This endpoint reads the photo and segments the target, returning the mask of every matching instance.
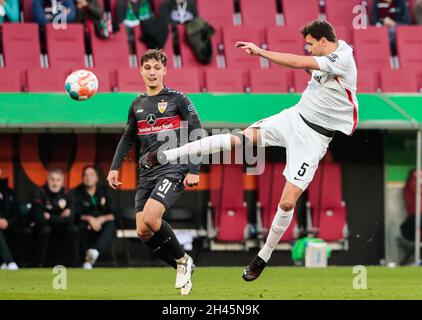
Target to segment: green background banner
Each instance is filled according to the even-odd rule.
[[[5,128],[39,127],[52,128],[70,127],[75,128],[98,127],[121,128],[126,120],[128,108],[137,94],[131,93],[99,93],[89,100],[81,102],[74,101],[64,94],[58,93],[43,93],[39,94],[29,93],[2,93],[0,97],[0,127]],[[267,117],[293,105],[299,101],[301,95],[291,94],[217,94],[203,93],[189,95],[196,106],[205,127],[244,127],[262,118]],[[362,94],[358,96],[359,106],[359,116],[360,122],[358,128],[363,129],[410,129],[415,128],[415,121],[422,123],[422,96],[386,96],[374,94]]]

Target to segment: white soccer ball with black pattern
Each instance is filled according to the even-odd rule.
[[[78,70],[71,73],[67,78],[65,82],[65,89],[68,95],[73,99],[78,101],[82,101],[87,100],[93,96],[97,92],[98,86],[98,80],[94,73],[90,71],[86,70]]]

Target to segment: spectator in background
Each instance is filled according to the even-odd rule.
[[[198,11],[196,5],[195,0],[164,0],[160,8],[160,16],[167,19],[169,23],[176,24],[183,24],[194,19],[194,18],[198,16]]]
[[[19,22],[19,0],[0,0],[0,23],[1,25],[4,21],[13,22]]]
[[[47,255],[50,241],[53,236],[61,240],[58,242],[53,242],[56,255],[68,251],[66,258],[71,266],[79,266],[79,231],[77,227],[74,223],[74,210],[71,198],[65,191],[63,187],[64,181],[64,175],[62,171],[57,169],[53,169],[48,172],[47,182],[44,187],[40,188],[37,193],[32,205],[32,212],[37,238],[37,257],[39,266],[45,266],[47,259]],[[60,245],[65,246],[67,250],[61,250]]]
[[[118,0],[116,8],[116,19],[118,24],[124,23],[126,26],[131,28],[139,25],[141,21],[149,19],[153,17],[153,14],[150,1],[148,0]]]
[[[403,222],[400,227],[402,236],[406,239],[410,241],[415,241],[415,235],[416,223],[415,219],[416,207],[416,179],[417,177],[415,168],[409,174],[406,183],[404,191],[404,195],[407,212],[408,216]],[[422,210],[422,204],[421,207]],[[422,225],[421,228],[422,231]]]
[[[371,16],[373,24],[377,26],[385,26],[389,28],[390,45],[393,56],[397,54],[397,51],[395,41],[395,27],[398,25],[407,25],[411,23],[411,20],[408,8],[405,0],[375,0],[372,5]]]
[[[418,0],[415,5],[414,12],[415,17],[416,21],[416,24],[421,25],[422,25],[422,0]]]
[[[86,166],[83,170],[83,183],[73,190],[73,195],[75,203],[78,220],[80,224],[81,238],[81,250],[85,257],[85,261],[83,265],[84,269],[91,269],[99,257],[109,246],[115,235],[114,211],[112,207],[112,202],[107,190],[105,187],[98,184],[98,175],[96,169],[92,166]]]
[[[87,21],[88,20],[101,20],[103,16],[104,12],[104,11],[101,5],[98,0],[75,0],[76,4],[77,13],[76,14],[76,22],[83,23]]]
[[[48,23],[53,22],[54,17],[62,13],[60,9],[61,7],[65,7],[66,17],[66,23],[71,23],[76,21],[76,9],[75,0],[32,0],[32,20],[40,25],[44,26]]]
[[[2,270],[18,270],[18,267],[13,258],[8,245],[6,241],[5,233],[18,224],[20,217],[20,213],[19,206],[16,200],[13,190],[8,187],[8,179],[0,179],[0,262]],[[1,175],[1,168],[0,170],[0,177]]]

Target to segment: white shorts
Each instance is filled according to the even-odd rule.
[[[317,132],[306,124],[300,116],[296,107],[292,107],[277,114],[259,121],[251,125],[252,128],[260,128],[261,133],[258,145],[263,147],[270,146],[280,146],[286,148],[286,166],[283,173],[288,181],[304,191],[312,180],[317,169],[319,162],[325,154],[332,139]]]

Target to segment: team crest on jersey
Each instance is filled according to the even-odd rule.
[[[105,197],[101,197],[101,198],[100,202],[103,207],[106,203],[106,198]]]
[[[164,113],[167,108],[168,103],[166,102],[159,102],[158,105],[158,110],[161,112],[159,113]]]

